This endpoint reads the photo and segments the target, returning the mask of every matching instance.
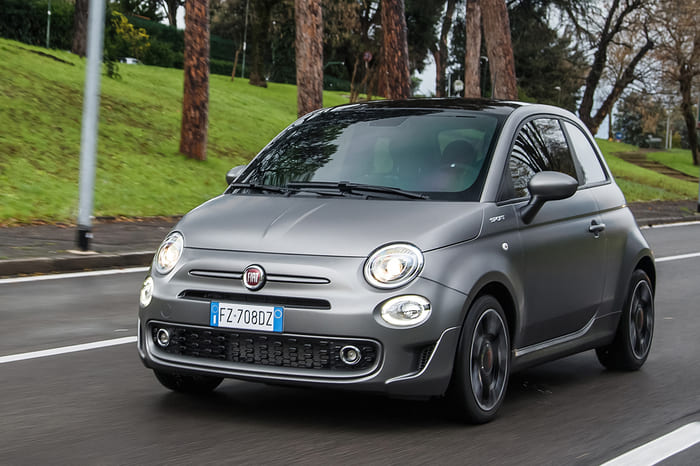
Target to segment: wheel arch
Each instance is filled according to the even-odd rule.
[[[656,289],[656,272],[654,262],[650,256],[644,256],[639,259],[635,267],[635,270],[640,269],[644,271],[650,279],[652,287],[652,290],[655,295]]]
[[[506,317],[508,329],[510,336],[510,345],[512,350],[513,344],[514,336],[518,327],[518,318],[516,305],[511,290],[503,283],[499,281],[489,281],[481,286],[476,293],[474,293],[469,301],[464,317],[465,321],[469,310],[473,303],[482,296],[491,295],[499,302],[502,307]]]

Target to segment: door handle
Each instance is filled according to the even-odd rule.
[[[604,223],[599,223],[595,220],[593,220],[589,228],[589,232],[593,233],[595,238],[599,237],[601,232],[605,230],[606,226]]]

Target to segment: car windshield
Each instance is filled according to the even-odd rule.
[[[322,112],[291,126],[262,151],[247,168],[239,179],[238,188],[255,185],[274,187],[289,187],[289,193],[311,192],[317,194],[334,190],[351,195],[390,198],[475,201],[479,199],[499,121],[496,116],[478,112],[432,109],[348,109]],[[409,193],[421,194],[412,197]],[[263,190],[268,194],[275,191]]]

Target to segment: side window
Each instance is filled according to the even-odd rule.
[[[606,181],[607,177],[602,167],[595,150],[592,146],[590,141],[582,131],[576,126],[568,122],[563,122],[568,133],[576,155],[580,163],[583,172],[585,184],[591,184]]]
[[[551,118],[539,118],[528,122],[521,129],[517,136],[509,161],[510,174],[515,197],[528,197],[527,185],[532,176],[541,171],[558,171],[578,179],[572,157],[564,134],[558,120]]]

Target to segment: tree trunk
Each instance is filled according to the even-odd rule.
[[[506,100],[514,100],[518,98],[513,54],[507,8],[504,0],[482,0],[482,17],[490,71],[494,98]]]
[[[690,66],[683,64],[679,74],[679,79],[680,91],[682,99],[681,105],[681,109],[688,132],[688,140],[691,150],[693,165],[698,165],[698,142],[695,115],[693,111],[693,104],[691,96],[691,92],[693,77]]]
[[[446,13],[441,26],[441,31],[439,39],[435,47],[431,50],[436,64],[436,97],[450,96],[451,90],[447,88],[448,84],[448,80],[446,76],[448,52],[448,35],[451,28],[456,4],[456,0],[447,0],[447,4]]]
[[[381,16],[384,56],[382,77],[387,99],[405,99],[410,97],[411,90],[408,54],[407,29],[404,11],[404,0],[382,0],[381,9]]]
[[[185,44],[184,57],[184,85],[183,108],[180,145],[180,152],[191,158],[202,160],[206,159],[207,134],[208,126],[209,70],[209,25],[208,0],[188,0],[185,5],[185,19],[186,25],[184,39]]]
[[[323,32],[321,0],[295,0],[296,34],[295,38],[296,50],[296,70],[298,114],[299,117],[323,106]]]
[[[254,12],[254,20],[251,25],[251,34],[252,50],[251,65],[249,77],[249,84],[266,88],[267,84],[264,71],[264,63],[265,47],[269,47],[269,33],[271,13],[271,0],[252,0],[251,8]]]
[[[465,65],[464,96],[473,98],[482,96],[480,79],[481,67],[480,59],[481,55],[481,8],[479,0],[467,0],[466,11],[466,35],[465,58]]]
[[[74,19],[74,28],[71,52],[81,57],[86,57],[87,35],[87,30],[88,12],[89,0],[75,0]]]

